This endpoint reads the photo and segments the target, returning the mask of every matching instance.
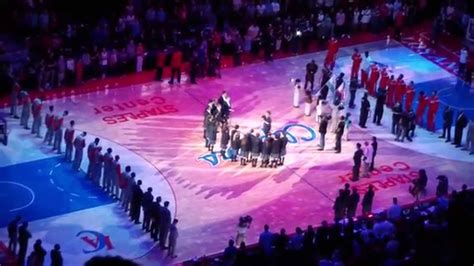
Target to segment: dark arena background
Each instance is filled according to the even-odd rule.
[[[260,0],[146,0],[114,1],[4,0],[0,2],[0,216],[0,265],[393,265],[474,265],[471,243],[474,212],[474,88],[472,84],[474,37],[473,1],[413,0]]]

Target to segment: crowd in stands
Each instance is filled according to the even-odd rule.
[[[347,216],[330,225],[326,220],[317,229],[310,225],[304,230],[298,226],[294,232],[289,233],[283,228],[278,232],[272,232],[269,226],[265,225],[264,230],[260,235],[258,245],[251,247],[246,247],[245,242],[241,242],[240,246],[236,246],[234,240],[230,240],[223,253],[218,257],[205,257],[185,263],[185,265],[318,265],[323,266],[340,265],[471,265],[474,260],[469,243],[473,235],[472,223],[474,218],[474,190],[468,190],[464,184],[461,191],[454,190],[449,194],[444,189],[444,176],[441,176],[437,191],[437,198],[433,200],[404,207],[400,206],[396,198],[393,199],[393,205],[383,212],[354,217]]]
[[[243,0],[227,1],[130,1],[111,4],[107,2],[82,9],[76,4],[78,15],[54,1],[44,1],[18,1],[9,7],[14,15],[10,22],[18,38],[26,39],[29,55],[25,66],[12,71],[4,64],[4,70],[20,81],[22,88],[47,90],[58,86],[79,84],[86,80],[118,75],[155,68],[156,64],[172,65],[170,53],[177,50],[183,52],[182,60],[190,62],[198,77],[207,75],[218,76],[221,53],[233,56],[234,65],[240,65],[242,52],[249,52],[258,57],[262,49],[266,60],[271,60],[273,52],[280,49],[293,54],[308,51],[310,42],[315,41],[322,45],[332,37],[349,37],[360,30],[378,33],[390,26],[395,28],[396,38],[404,26],[411,26],[425,17],[436,12],[438,3],[428,5],[426,0],[412,1],[332,1],[327,0],[309,1],[247,1]],[[446,4],[432,34],[437,38],[444,27],[465,29],[466,16],[451,4]],[[168,54],[164,61],[158,59],[159,51]]]

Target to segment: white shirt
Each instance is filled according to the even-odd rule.
[[[364,155],[367,159],[368,162],[372,160],[373,153],[373,149],[371,145],[370,144],[364,147]]]

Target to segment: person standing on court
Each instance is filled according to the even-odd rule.
[[[18,100],[19,100],[20,86],[18,82],[13,82],[13,85],[11,89],[10,111],[10,115],[14,117],[13,118],[17,119],[19,118],[17,114]]]
[[[33,119],[32,129],[31,133],[36,135],[39,139],[41,136],[40,137],[41,119],[41,113],[43,104],[43,100],[40,98],[35,98],[33,101],[32,108],[31,108]]]
[[[120,160],[120,156],[118,155],[116,155],[112,163],[112,167],[111,180],[112,180],[111,193],[110,193],[113,198],[118,199],[119,199],[119,192],[120,194],[119,188],[121,173],[121,166],[119,160]]]
[[[86,144],[85,142],[85,138],[87,134],[86,132],[83,132],[75,138],[73,143],[75,151],[73,164],[72,165],[73,169],[77,171],[80,171],[80,167],[82,162],[83,154],[83,148],[84,150]]]
[[[174,84],[175,74],[178,84],[179,84],[181,80],[181,72],[182,56],[182,52],[178,50],[176,50],[172,53],[171,60],[171,78],[168,83],[170,84]]]
[[[414,83],[415,82],[411,81],[410,82],[406,88],[405,99],[405,105],[404,109],[407,110],[413,109],[412,108],[415,95]]]
[[[367,216],[372,213],[372,206],[374,195],[375,194],[373,189],[374,189],[373,185],[369,185],[368,190],[364,195],[361,203],[362,207],[362,214],[365,216]]]
[[[151,216],[152,220],[150,232],[150,237],[157,243],[160,229],[161,222],[160,217],[160,212],[162,207],[161,204],[161,198],[159,195],[152,204],[151,207]]]
[[[463,47],[460,52],[459,57],[459,64],[458,73],[461,77],[465,76],[463,75],[466,70],[466,68],[468,60],[468,51],[466,47]]]
[[[65,155],[65,160],[68,162],[72,162],[73,143],[74,137],[74,129],[75,121],[71,119],[69,127],[65,130],[64,136],[65,146],[66,144]]]
[[[428,104],[428,99],[425,95],[424,91],[420,91],[419,94],[418,99],[418,103],[416,111],[416,121],[418,125],[422,126],[424,113],[426,108]]]
[[[49,114],[48,112],[45,116],[45,125],[47,129],[44,140],[48,145],[52,145],[53,135],[53,131],[54,113],[54,106],[50,105],[52,106],[49,106]]]
[[[138,180],[136,184],[133,186],[133,190],[130,205],[130,211],[131,221],[135,223],[135,224],[139,224],[140,222],[139,221],[141,209],[141,205],[143,197],[143,190],[141,189],[142,181]],[[132,172],[131,176],[135,176],[134,172],[133,174]]]
[[[271,130],[271,125],[272,121],[271,117],[271,113],[272,112],[268,111],[262,116],[263,122],[262,130],[264,134],[264,137],[267,137]]]
[[[366,128],[366,123],[369,116],[370,110],[370,103],[368,100],[368,96],[367,92],[365,92],[361,102],[361,106],[359,120],[359,126],[362,128]]]
[[[368,51],[366,51],[362,59],[361,68],[361,87],[364,88],[367,86],[370,68],[372,62],[372,58],[370,56]]]
[[[177,239],[179,235],[177,227],[178,220],[176,219],[174,219],[172,224],[170,226],[168,242],[168,256],[172,258],[176,258],[175,252],[177,244]]]
[[[92,179],[96,184],[99,188],[101,184],[101,182],[103,169],[103,165],[104,159],[102,152],[102,148],[103,147],[99,146],[95,149],[94,154],[94,159],[93,174],[92,172],[93,177]]]
[[[102,187],[106,192],[110,193],[112,189],[112,179],[113,165],[113,161],[114,159],[112,154],[113,150],[109,147],[106,152],[103,156],[103,162],[104,166],[103,175],[103,180]]]
[[[20,101],[22,105],[22,110],[20,120],[20,126],[22,126],[26,129],[29,129],[28,125],[28,121],[30,116],[31,108],[31,99],[29,95],[26,91],[22,90],[21,92],[20,90]]]
[[[18,256],[18,265],[22,266],[25,264],[25,260],[27,252],[28,244],[29,240],[32,236],[28,229],[28,222],[23,222],[23,224],[19,227],[18,234],[19,251]]]
[[[306,66],[306,70],[305,81],[304,90],[307,91],[307,89],[309,83],[310,87],[309,91],[313,91],[314,85],[314,81],[315,75],[318,69],[318,67],[314,60],[311,60]],[[295,80],[298,82],[299,80],[300,79]]]
[[[457,147],[455,148],[461,147],[461,144],[463,132],[464,128],[467,126],[468,122],[468,120],[464,112],[465,111],[461,111],[457,118],[455,125],[455,130],[453,146],[454,145]]]
[[[163,208],[161,206],[160,213],[160,231],[159,244],[161,248],[162,249],[166,249],[166,243],[171,223],[171,214],[168,208],[169,206],[169,202],[165,200]]]
[[[50,255],[51,262],[51,266],[63,266],[63,260],[60,248],[61,248],[59,244],[55,244],[54,247],[55,248],[51,250]]]
[[[122,206],[125,212],[128,212],[129,208],[131,208],[131,203],[134,191],[133,191],[136,184],[135,179],[134,180],[135,175],[134,174],[132,178],[131,166],[126,166],[124,171],[121,176],[121,186],[122,192],[120,196],[120,201],[122,202]]]
[[[143,219],[142,230],[148,232],[150,231],[151,219],[151,210],[154,198],[154,197],[152,193],[153,189],[151,187],[147,187],[147,192],[144,193],[141,205],[142,205],[144,217]]]
[[[432,132],[434,132],[436,131],[436,127],[435,120],[437,112],[439,108],[439,99],[437,95],[437,91],[434,91],[431,96],[428,103],[427,125],[427,129]]]
[[[347,218],[351,219],[354,217],[356,217],[357,211],[357,207],[359,203],[360,197],[356,187],[354,187],[352,188],[352,192],[349,196],[347,200]]]
[[[7,228],[9,241],[8,245],[8,249],[14,254],[16,254],[16,249],[18,242],[18,223],[20,222],[21,218],[21,216],[16,216],[14,220],[13,220],[9,223]]]
[[[166,65],[166,60],[168,55],[166,49],[162,51],[160,50],[158,51],[156,57],[156,69],[155,80],[161,82],[162,82],[163,71]]]
[[[374,169],[375,156],[376,156],[378,148],[378,144],[377,139],[374,135],[372,138],[372,144],[371,142],[372,150],[372,156],[369,171],[373,171]]]
[[[352,55],[352,61],[351,76],[351,80],[355,79],[357,83],[358,81],[358,79],[360,68],[362,61],[362,57],[357,48],[356,49],[355,47],[354,52]]]
[[[373,123],[374,123],[379,126],[381,125],[381,121],[383,116],[383,114],[386,98],[386,89],[380,87],[378,91],[377,92],[376,99],[376,103],[373,118]]]
[[[300,79],[296,79],[294,82],[293,91],[293,107],[295,108],[299,108],[300,100],[300,96],[301,88]]]
[[[99,138],[95,138],[94,141],[89,144],[87,148],[87,154],[89,162],[87,172],[87,176],[88,178],[92,178],[92,174],[94,162],[94,152],[97,147],[98,147],[100,140]]]
[[[338,123],[335,133],[336,137],[335,144],[335,153],[341,153],[341,147],[342,137],[344,133],[345,125],[345,117],[343,116],[341,116]]]
[[[357,181],[359,180],[360,170],[362,159],[364,155],[364,154],[361,148],[361,144],[357,142],[356,146],[357,148],[353,156],[354,166],[353,164],[352,176],[351,180],[353,181]]]
[[[63,128],[64,118],[68,115],[68,111],[64,111],[62,115],[63,116],[55,116],[53,122],[54,141],[53,142],[53,152],[55,149],[59,155],[61,152],[61,144],[63,136]]]
[[[453,120],[453,113],[452,108],[449,107],[451,106],[446,106],[443,112],[443,131],[442,135],[438,138],[445,138],[446,136],[446,141],[444,142],[450,142],[451,140],[451,128]]]
[[[325,138],[329,121],[328,122],[328,117],[324,115],[321,115],[319,126],[320,140],[318,147],[319,147],[318,150],[320,151],[324,150],[325,144]]]
[[[362,177],[368,178],[369,176],[370,165],[372,160],[373,155],[373,151],[372,147],[369,143],[367,140],[364,144],[365,146],[363,150],[364,154],[364,159],[363,157],[364,165]]]

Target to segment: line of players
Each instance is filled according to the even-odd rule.
[[[129,212],[130,218],[135,224],[139,223],[141,209],[143,208],[144,217],[142,229],[150,233],[152,239],[156,241],[160,240],[160,246],[164,249],[171,226],[171,215],[168,209],[169,202],[165,201],[162,207],[160,197],[153,198],[151,186],[145,193],[141,190],[142,180],[136,180],[136,174],[132,171],[130,166],[126,166],[122,169],[119,155],[113,156],[111,147],[104,154],[99,143],[101,139],[97,138],[87,146],[88,167],[86,175],[89,179],[115,199],[119,200],[121,206],[125,212]],[[83,132],[75,136],[75,121],[71,120],[68,127],[63,131],[64,120],[69,111],[65,111],[61,114],[56,114],[52,104],[44,116],[44,123],[46,130],[44,137],[44,143],[53,146],[53,151],[62,154],[62,139],[65,143],[65,162],[71,162],[74,170],[79,171],[82,163],[87,133]],[[31,131],[36,137],[41,138],[43,98],[39,97],[31,101],[29,94],[25,91],[20,91],[19,86],[15,85],[19,93],[13,94],[18,98],[16,104],[11,106],[11,115],[15,118],[20,118],[20,126],[28,130],[30,129],[29,122],[30,114],[33,118]],[[17,116],[17,104],[22,105],[20,117]]]
[[[205,146],[210,152],[214,152],[214,147],[217,141],[217,133],[220,133],[220,153],[223,159],[230,159],[231,162],[236,162],[240,160],[240,165],[244,166],[250,163],[253,167],[257,167],[259,157],[261,161],[260,167],[265,168],[269,167],[271,168],[283,165],[285,160],[286,150],[288,141],[285,132],[278,132],[274,134],[271,133],[272,121],[271,112],[267,111],[262,117],[263,124],[261,128],[250,129],[247,133],[243,133],[239,125],[230,126],[231,100],[226,91],[216,100],[210,100],[204,112],[204,124],[203,122]]]

